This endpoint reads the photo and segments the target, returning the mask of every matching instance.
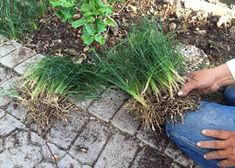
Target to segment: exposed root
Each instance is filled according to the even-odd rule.
[[[67,98],[61,97],[57,95],[51,95],[49,96],[41,95],[36,98],[32,99],[32,92],[28,89],[22,87],[17,89],[20,91],[21,102],[22,104],[28,111],[26,118],[26,121],[28,124],[32,123],[36,123],[37,127],[41,129],[47,128],[53,125],[56,121],[63,120],[67,121],[67,118],[71,116],[70,113],[71,110],[76,108],[77,111],[77,109],[74,104],[70,102]]]
[[[176,122],[183,121],[184,115],[188,110],[196,110],[199,104],[200,98],[200,96],[196,94],[191,94],[185,97],[178,97],[175,93],[174,97],[172,97],[165,95],[160,97],[160,99],[155,96],[145,96],[146,101],[148,105],[149,106],[145,107],[135,99],[130,99],[130,100],[126,102],[125,107],[131,111],[135,114],[137,118],[139,118],[141,122],[143,122],[144,126],[153,130],[157,128],[161,129],[161,126],[165,124],[167,120],[168,121]]]

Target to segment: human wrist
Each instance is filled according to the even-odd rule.
[[[225,86],[233,84],[235,84],[235,81],[231,72],[227,64],[223,64],[221,65],[212,69],[214,69],[214,75],[216,75],[215,82],[218,83],[219,86]]]

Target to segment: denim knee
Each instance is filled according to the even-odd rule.
[[[224,92],[224,98],[225,102],[229,104],[230,105],[235,105],[235,85],[230,86],[226,87],[226,88]]]

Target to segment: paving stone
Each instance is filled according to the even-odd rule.
[[[1,119],[0,120],[0,136],[4,136],[8,134],[17,128],[23,128],[25,127],[23,123],[22,123],[18,120],[8,114],[6,114],[6,116]]]
[[[57,158],[57,161],[61,160],[65,155],[66,153],[65,151],[61,150],[53,144],[49,143],[47,143],[50,148],[50,150],[49,149],[48,148],[46,144],[42,146],[42,150],[43,156],[46,161],[54,163],[52,162],[54,162],[54,158],[52,156],[50,151],[51,149],[53,155],[53,156]]]
[[[0,68],[0,84],[4,83],[6,81],[12,76],[5,68],[1,67]]]
[[[83,131],[79,136],[70,150],[69,153],[83,164],[87,164],[89,165],[93,163],[96,160],[104,146],[107,140],[109,135],[110,135],[110,131],[104,124],[96,122],[97,121],[90,121],[87,125],[85,129]]]
[[[0,153],[0,162],[1,168],[14,168],[18,167],[27,168],[31,168],[35,166],[41,161],[42,157],[41,152],[41,148],[36,146],[28,145],[26,146],[21,146],[17,148],[15,148],[8,150],[3,151],[5,152]]]
[[[164,152],[165,155],[173,159],[173,160],[181,165],[182,165],[189,168],[193,167],[193,161],[184,155],[174,144],[171,143],[170,142]]]
[[[18,130],[16,131],[14,131],[10,136],[6,137],[4,141],[4,145],[5,149],[9,149],[14,148],[25,145],[29,144],[28,143],[28,133],[26,131],[22,131]]]
[[[58,164],[58,167],[63,168],[82,168],[81,162],[80,164],[76,159],[75,159],[71,157],[71,156],[67,154]]]
[[[113,117],[116,112],[124,102],[126,98],[126,96],[117,91],[109,89],[107,89],[101,96],[100,100],[94,102],[94,103],[88,110],[90,113],[94,115],[98,118],[107,122]]]
[[[19,64],[28,59],[36,54],[33,50],[30,49],[25,47],[22,47],[9,54],[5,56],[0,59],[0,63],[5,66],[12,69]]]
[[[91,166],[87,165],[82,165],[82,168],[93,168]]]
[[[140,124],[140,122],[136,120],[132,113],[123,107],[116,113],[116,114],[111,122],[112,122],[113,125],[122,131],[127,133],[133,136],[134,136]]]
[[[128,139],[128,138],[118,133],[116,133],[110,140],[106,146],[104,150],[100,156],[94,167],[97,168],[127,168],[133,159],[138,148],[138,144],[134,141],[132,139]]]
[[[45,56],[42,56],[44,55],[38,54],[32,57],[20,64],[15,67],[14,69],[18,74],[23,75],[26,71],[28,67],[33,65]]]
[[[10,39],[8,39],[8,38],[0,34],[0,45],[1,45]]]
[[[41,162],[40,164],[35,167],[38,168],[55,168],[55,167],[52,163],[46,162]]]
[[[73,98],[72,101],[74,102],[76,106],[84,110],[88,110],[87,109],[95,100],[96,99],[92,100],[93,99],[81,100],[77,101],[76,98]],[[97,97],[100,96],[101,93],[105,91],[103,90],[107,89],[104,87],[102,88],[97,90],[95,94]]]
[[[1,107],[5,106],[11,102],[12,98],[11,98],[7,96],[6,95],[9,89],[14,88],[15,83],[17,79],[18,78],[12,78],[3,83],[0,87],[0,92],[3,91],[3,94],[0,94],[0,107]]]
[[[78,132],[86,122],[88,119],[87,115],[85,113],[79,112],[72,112],[72,117],[68,119],[68,122],[63,121],[61,122],[56,123],[52,128],[49,133],[48,136],[49,141],[55,143],[53,144],[57,144],[59,146],[67,149],[76,136]]]
[[[85,110],[90,106],[93,101],[89,99],[90,100],[85,100],[76,102],[75,105],[80,108],[84,110]]]
[[[45,144],[45,140],[38,135],[37,133],[31,132],[30,133],[30,142],[37,145],[44,145]]]
[[[172,163],[172,160],[167,157],[163,155],[157,150],[150,147],[145,147],[139,152],[131,167],[132,168],[170,168]]]
[[[0,45],[0,58],[8,54],[21,47],[22,45],[14,41],[10,41],[8,42],[3,43],[5,44]]]
[[[0,119],[4,117],[6,114],[4,110],[0,109]]]
[[[16,118],[22,121],[22,123],[25,119],[27,112],[27,111],[22,105],[17,102],[11,102],[7,108],[6,111],[12,115]]]
[[[155,131],[155,132],[150,129],[146,129],[142,126],[140,130],[138,132],[136,136],[137,138],[146,144],[153,148],[157,149],[161,151],[164,150],[167,145],[168,140],[167,139],[163,133],[159,131]]]

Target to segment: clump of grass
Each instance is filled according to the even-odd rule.
[[[16,38],[22,38],[27,31],[31,29],[37,29],[38,27],[37,20],[41,17],[42,17],[44,13],[47,9],[48,4],[48,0],[1,0],[0,3],[0,34],[2,34],[6,35],[11,38],[15,39]]]
[[[185,58],[178,52],[176,47],[177,43],[172,40],[172,34],[164,34],[158,23],[145,20],[139,25],[135,25],[127,38],[118,45],[110,50],[108,50],[104,53],[105,59],[103,59],[96,53],[97,63],[101,73],[108,84],[113,85],[132,96],[134,100],[127,106],[137,112],[144,123],[149,127],[153,128],[160,125],[165,122],[167,117],[173,120],[176,118],[175,111],[180,114],[184,113],[186,109],[194,107],[196,102],[191,99],[186,99],[187,103],[183,103],[181,107],[185,106],[188,108],[175,108],[170,101],[177,102],[176,93],[179,89],[183,81],[180,74],[184,73],[185,69],[183,62]],[[160,111],[164,110],[165,115],[160,115]],[[154,116],[161,116],[159,117],[152,117]]]
[[[75,98],[80,100],[97,98],[96,91],[102,87],[102,83],[96,74],[98,74],[95,69],[94,65],[86,63],[78,64],[73,62],[73,61],[63,57],[45,57],[37,63],[28,68],[28,69],[24,76],[22,84],[18,87],[20,94],[18,97],[22,103],[29,110],[27,117],[28,121],[37,123],[40,127],[44,127],[52,124],[56,120],[66,119],[69,115],[69,111],[74,107],[68,98],[71,94]]]
[[[24,82],[23,86],[31,90],[32,90],[32,99],[35,99],[40,96],[50,97],[52,95],[59,95],[62,97],[66,97],[69,95],[73,94],[79,95],[78,99],[84,99],[96,96],[95,95],[95,90],[99,89],[101,86],[99,82],[99,79],[96,74],[94,65],[86,63],[78,64],[73,62],[73,61],[63,57],[44,57],[41,61],[29,68],[24,77]]]

